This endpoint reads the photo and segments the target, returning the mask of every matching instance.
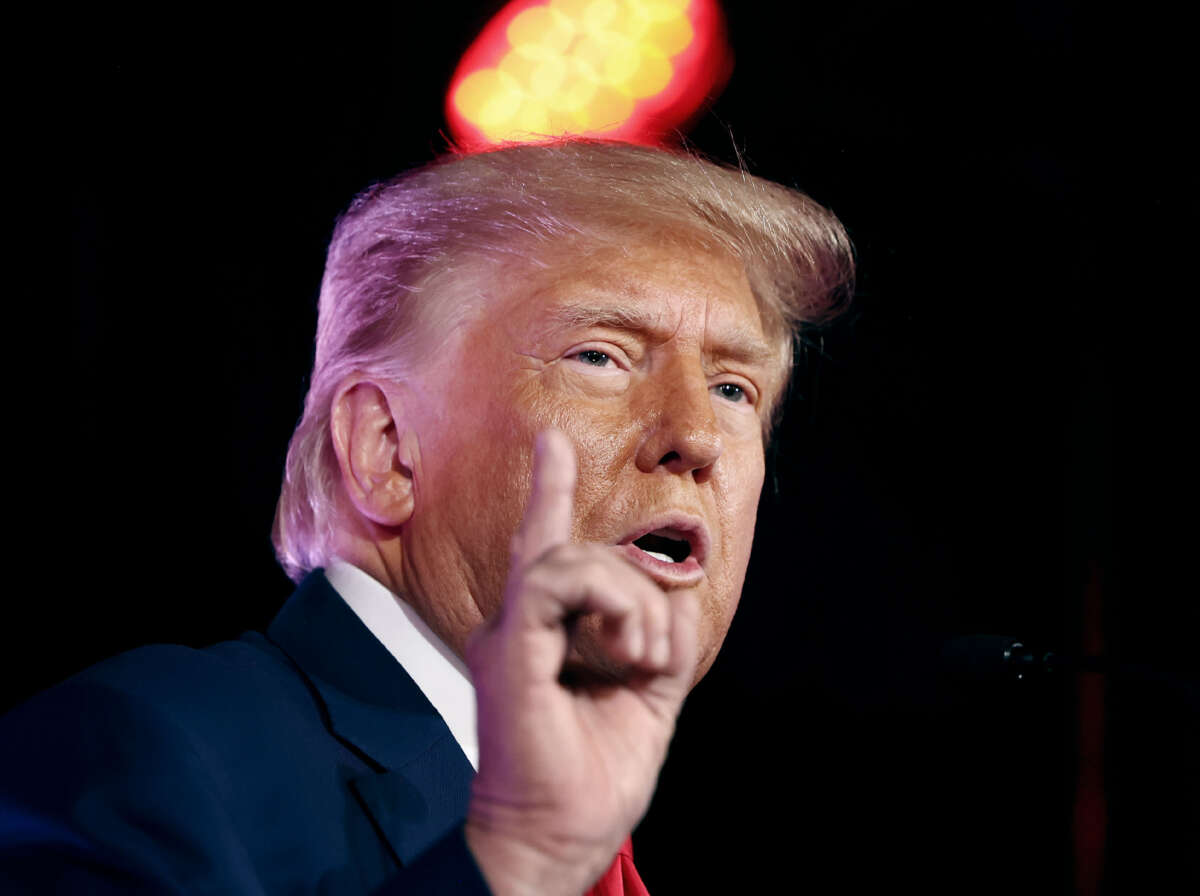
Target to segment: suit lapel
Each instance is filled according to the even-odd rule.
[[[465,818],[473,770],[442,719],[401,666],[360,621],[318,570],[306,577],[269,627],[268,636],[293,660],[325,703],[332,733],[364,756],[379,769],[355,779],[350,784],[398,860],[407,864]]]

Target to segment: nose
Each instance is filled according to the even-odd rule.
[[[688,370],[683,363],[677,363],[658,383],[646,383],[654,391],[655,413],[650,415],[653,422],[646,433],[637,455],[637,466],[640,471],[649,473],[661,468],[673,474],[690,474],[700,483],[711,477],[712,468],[723,451],[722,437],[707,379],[702,370]]]

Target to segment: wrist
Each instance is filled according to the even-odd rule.
[[[494,896],[579,896],[603,873],[604,867],[593,869],[583,859],[569,857],[547,844],[540,846],[523,837],[514,836],[478,818],[468,818],[464,828],[464,839]]]

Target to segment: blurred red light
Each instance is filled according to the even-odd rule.
[[[732,56],[725,37],[723,18],[716,0],[514,0],[493,17],[463,56],[447,92],[446,113],[452,134],[460,147],[471,152],[501,143],[534,141],[566,135],[583,135],[659,144],[693,117],[724,84],[732,68]]]

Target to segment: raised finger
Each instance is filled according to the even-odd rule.
[[[513,569],[521,569],[539,558],[552,548],[568,542],[570,537],[576,476],[576,461],[573,446],[563,433],[553,428],[539,433],[534,446],[531,492],[524,516],[513,543]]]

